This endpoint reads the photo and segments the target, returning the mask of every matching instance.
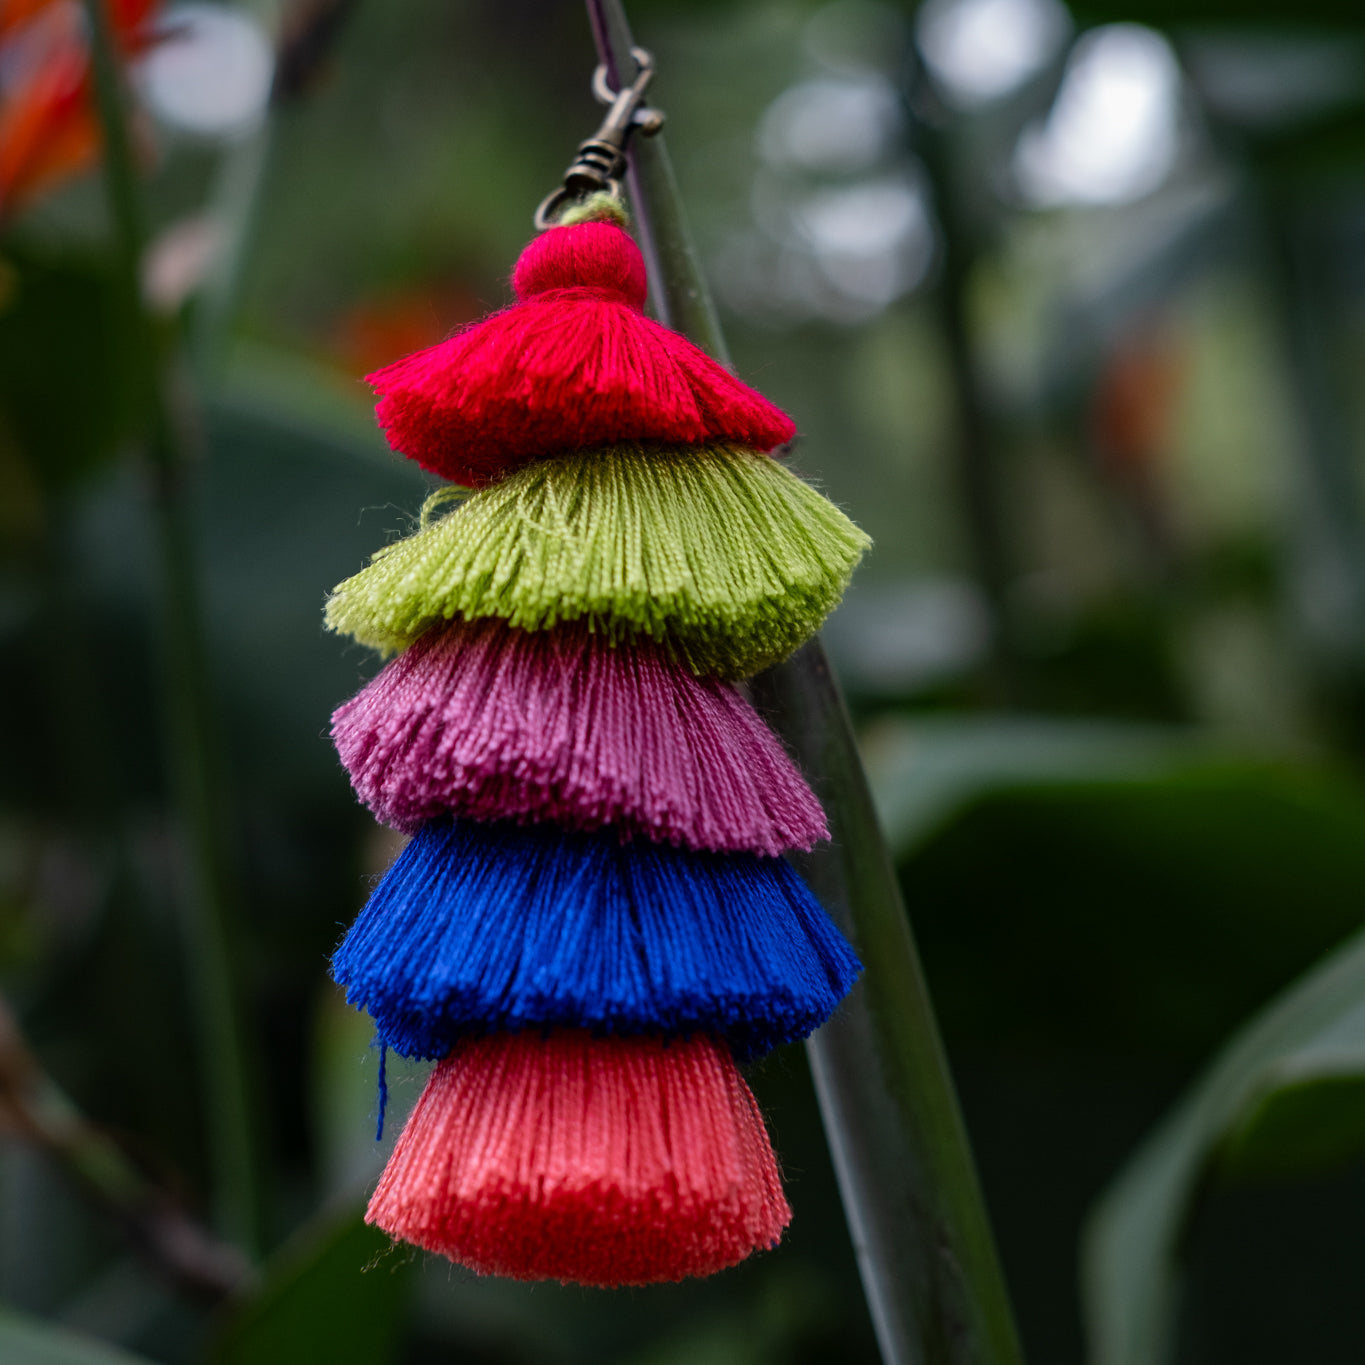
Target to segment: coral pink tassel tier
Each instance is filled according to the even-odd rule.
[[[521,1279],[554,1279],[598,1286],[637,1285],[713,1273],[777,1242],[790,1217],[771,1147],[754,1099],[725,1049],[706,1037],[678,1040],[595,1038],[583,1031],[562,1031],[546,1037],[531,1033],[500,1034],[462,1045],[437,1067],[411,1116],[367,1210],[366,1220],[399,1237],[479,1271]]]

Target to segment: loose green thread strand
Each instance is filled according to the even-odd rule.
[[[458,485],[451,484],[441,487],[428,496],[420,510],[419,529],[424,530],[433,523],[449,504],[458,504],[470,496],[471,490]]]
[[[870,540],[834,504],[770,457],[729,446],[668,450],[622,445],[543,460],[476,494],[437,521],[424,509],[423,530],[376,553],[368,567],[339,585],[327,606],[328,627],[386,653],[401,650],[442,619],[498,617],[521,629],[539,630],[579,619],[616,642],[640,633],[661,642],[697,674],[743,678],[786,656],[813,634],[838,601]]]

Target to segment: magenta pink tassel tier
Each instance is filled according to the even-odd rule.
[[[358,795],[382,822],[409,833],[445,812],[478,820],[552,821],[575,830],[617,825],[623,838],[640,836],[693,849],[777,855],[789,849],[806,849],[829,835],[820,806],[775,736],[734,688],[716,680],[698,679],[643,641],[620,649],[576,626],[528,633],[488,620],[439,627],[420,639],[334,714],[332,735]]]

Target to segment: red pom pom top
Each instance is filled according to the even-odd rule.
[[[686,339],[642,314],[648,279],[639,249],[624,230],[610,222],[593,221],[548,229],[525,248],[512,276],[519,303],[463,330],[441,344],[409,356],[367,377],[379,396],[376,413],[392,447],[438,475],[469,487],[483,487],[537,458],[626,440],[674,445],[731,442],[768,452],[791,441],[796,429],[787,416]]]
[[[610,222],[592,221],[544,232],[526,247],[513,270],[512,285],[519,300],[523,302],[551,290],[574,288],[591,289],[640,310],[646,301],[648,285],[645,263],[638,247],[621,228]]]

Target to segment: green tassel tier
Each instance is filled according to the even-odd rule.
[[[441,489],[425,505],[422,530],[377,552],[365,569],[338,585],[326,609],[328,627],[386,653],[400,651],[442,619],[499,617],[518,629],[540,630],[580,619],[615,642],[641,633],[658,640],[698,675],[744,678],[794,652],[837,604],[870,540],[830,501],[771,457],[730,445],[663,450],[624,444],[545,459],[469,496],[444,517],[432,516],[456,491]]]

